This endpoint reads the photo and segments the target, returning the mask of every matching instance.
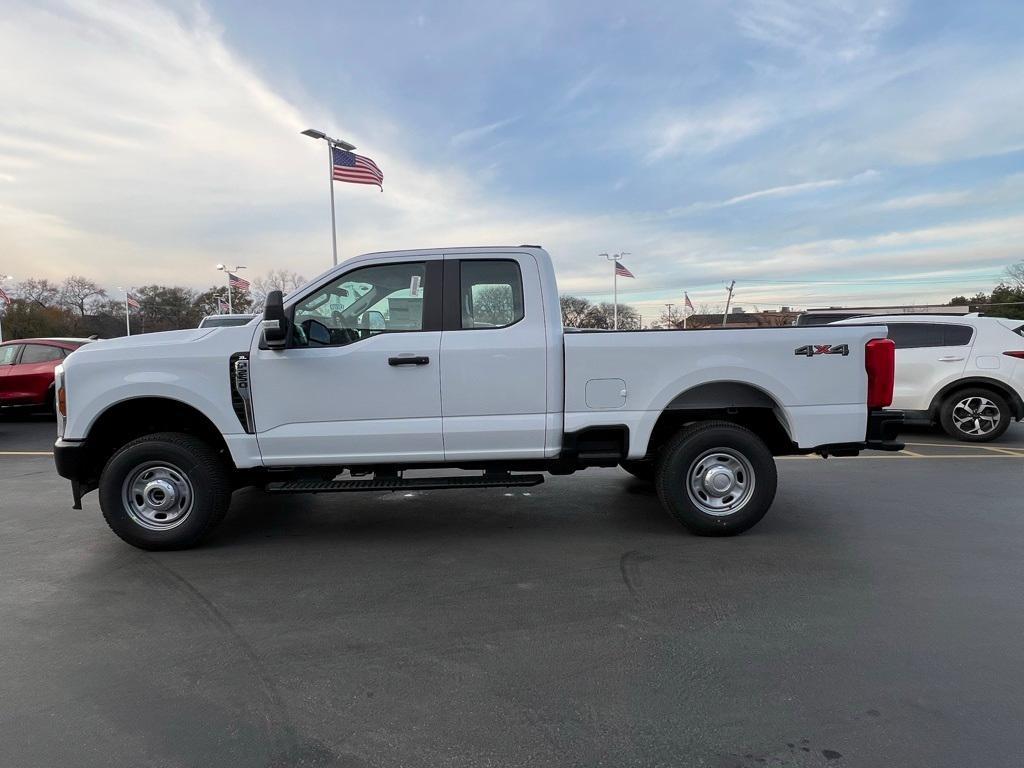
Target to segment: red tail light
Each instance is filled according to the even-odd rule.
[[[1004,355],[1019,359],[1024,359],[1024,351],[1007,351],[1003,353]]]
[[[868,379],[867,404],[869,409],[884,408],[892,404],[895,369],[895,346],[893,341],[889,339],[873,339],[866,343],[865,352],[865,365]]]

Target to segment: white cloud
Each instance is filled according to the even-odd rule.
[[[650,162],[681,154],[706,154],[737,143],[760,133],[779,121],[778,111],[768,103],[754,100],[742,100],[717,107],[709,110],[689,109],[683,114],[663,116],[655,120],[649,131],[653,146],[647,156]]]
[[[971,192],[961,190],[957,191],[937,192],[892,198],[878,203],[877,208],[884,210],[909,210],[913,209],[946,207],[960,205],[971,200]]]
[[[728,207],[760,199],[786,197],[802,194],[809,192],[861,183],[875,178],[880,174],[872,168],[850,177],[825,179],[778,186],[747,193],[716,202],[699,202],[680,208],[673,209],[668,212],[669,216],[680,215],[695,211]]]
[[[803,54],[849,61],[867,56],[874,51],[878,39],[897,19],[900,5],[889,0],[745,0],[735,5],[734,17],[739,30],[747,37],[774,47]]]
[[[462,131],[453,136],[450,143],[454,146],[459,147],[473,143],[521,119],[517,116],[508,118]]]

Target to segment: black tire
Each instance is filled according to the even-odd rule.
[[[155,433],[132,441],[117,451],[107,463],[100,477],[99,498],[104,518],[112,530],[124,541],[138,548],[149,550],[185,549],[195,546],[223,520],[229,506],[232,489],[229,470],[218,453],[205,442],[192,436],[179,433]],[[162,488],[170,489],[170,498],[179,503],[187,497],[190,501],[187,511],[176,505],[169,507],[167,512],[142,504],[150,492],[159,503],[169,501]],[[152,491],[132,494],[130,489],[148,481],[146,488],[153,486]],[[162,513],[166,522],[156,519]],[[163,481],[165,486],[153,485]]]
[[[649,460],[627,460],[620,463],[620,467],[625,471],[641,481],[650,483],[653,482],[656,472],[656,462]]]
[[[997,439],[1006,431],[1012,418],[1012,413],[1005,397],[992,390],[981,388],[967,388],[949,394],[943,402],[939,414],[939,421],[944,431],[950,436],[960,441],[981,443]],[[957,418],[966,415],[963,407],[957,407],[966,402],[970,407],[979,406],[984,415],[991,416],[994,408],[998,413],[998,420],[993,429],[985,430],[986,422],[979,419],[971,424],[985,431],[978,433],[969,432],[957,424]]]
[[[773,502],[777,485],[777,473],[773,456],[764,443],[750,430],[728,422],[706,421],[685,428],[663,446],[659,453],[655,483],[662,504],[672,517],[694,534],[706,536],[726,536],[739,534],[749,529],[763,518]],[[729,491],[707,493],[703,484],[704,500],[699,499],[700,492],[690,490],[691,469],[696,477],[708,477],[702,465],[715,476],[722,476],[726,483],[731,476],[736,491],[733,497]],[[723,506],[714,512],[705,511],[718,503]]]

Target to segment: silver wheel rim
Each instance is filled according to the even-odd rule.
[[[999,407],[991,400],[982,396],[972,396],[960,400],[952,409],[952,420],[957,429],[965,434],[973,436],[983,436],[991,433],[997,428],[1001,420],[1001,413]]]
[[[713,516],[727,516],[735,513],[748,503],[753,494],[755,486],[755,476],[750,462],[742,453],[730,448],[716,448],[704,452],[689,465],[686,484],[689,498],[700,511]]]
[[[175,466],[165,462],[149,462],[134,469],[125,479],[122,489],[122,498],[125,511],[134,522],[145,529],[155,531],[165,531],[181,525],[192,512],[194,495],[192,484],[185,473]]]

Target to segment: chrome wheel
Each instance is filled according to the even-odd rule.
[[[741,509],[750,499],[754,492],[755,476],[750,462],[742,453],[730,448],[716,448],[703,453],[691,463],[687,476],[687,491],[690,499],[698,509],[707,514],[715,516],[727,516]]]
[[[990,434],[999,426],[1002,416],[999,407],[991,400],[982,396],[970,396],[961,400],[954,405],[951,414],[952,420],[957,429],[967,435],[978,437]]]
[[[193,508],[193,489],[190,479],[178,468],[166,462],[149,462],[134,469],[125,479],[122,488],[122,498],[125,510],[130,518],[141,527],[154,531],[165,531],[176,527],[187,519]]]

